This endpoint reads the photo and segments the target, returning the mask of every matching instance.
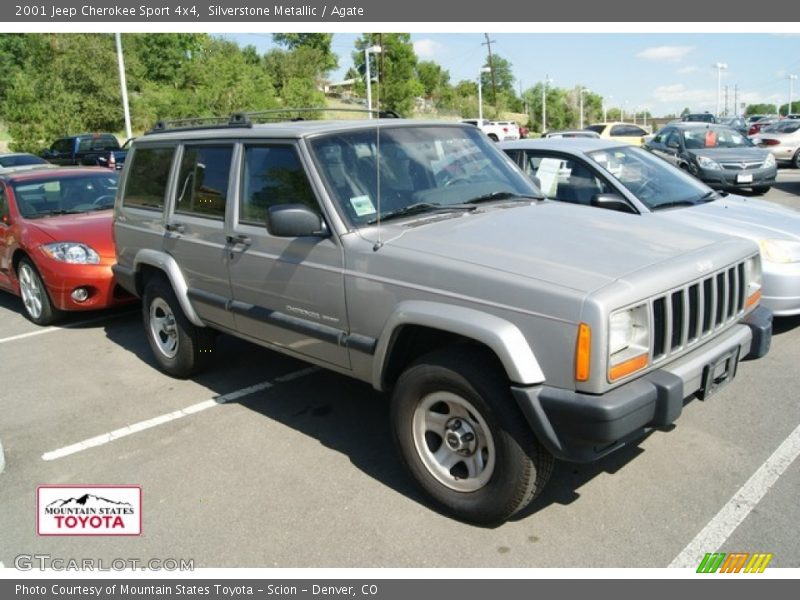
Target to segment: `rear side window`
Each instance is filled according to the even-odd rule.
[[[613,137],[619,136],[622,137],[638,137],[642,136],[647,135],[647,132],[640,128],[635,126],[629,125],[617,125],[612,128],[610,135]]]
[[[176,213],[208,217],[224,220],[232,155],[233,150],[232,146],[199,146],[187,145],[184,149],[178,180],[175,209]]]
[[[318,213],[319,209],[305,172],[293,146],[247,146],[245,150],[243,181],[239,220],[246,224],[264,225],[266,218],[267,208],[273,205],[291,203],[302,203]]]
[[[146,148],[140,147],[135,150],[132,157],[127,160],[129,169],[122,202],[124,206],[129,206],[163,210],[166,190],[175,147]]]

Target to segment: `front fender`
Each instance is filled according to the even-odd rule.
[[[376,389],[383,389],[383,377],[387,362],[398,333],[404,325],[418,325],[457,334],[484,344],[492,350],[501,362],[510,381],[522,385],[534,385],[544,382],[544,375],[524,335],[514,324],[496,316],[470,308],[426,301],[408,301],[400,303],[387,321],[377,343],[372,376],[373,384]]]

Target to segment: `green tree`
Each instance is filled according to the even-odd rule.
[[[481,73],[481,78],[485,103],[497,108],[497,112],[501,112],[508,109],[517,111],[521,109],[521,104],[519,99],[516,94],[514,87],[515,78],[513,72],[511,63],[500,55],[494,54],[492,60],[492,72]],[[497,90],[497,98],[494,97],[493,79],[493,75]]]
[[[691,113],[691,111],[689,107],[685,107],[681,112],[679,117],[683,117]]]
[[[338,57],[333,52],[331,46],[333,37],[333,33],[277,33],[273,35],[273,39],[276,43],[285,47],[292,51],[302,48],[310,48],[316,50],[319,61],[317,64],[320,76],[338,68]]]
[[[393,110],[405,115],[410,113],[414,105],[415,98],[424,95],[424,88],[416,73],[417,59],[408,33],[397,33],[377,34],[373,33],[364,35],[355,42],[356,51],[352,54],[354,64],[359,73],[365,76],[364,48],[378,44],[382,46],[382,54],[370,54],[371,66],[371,74],[377,74],[378,81],[372,86],[374,107]]]

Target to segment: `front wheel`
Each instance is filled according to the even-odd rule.
[[[169,282],[161,277],[152,277],[146,285],[143,296],[143,318],[148,341],[154,356],[160,368],[165,372],[175,377],[186,378],[201,371],[209,365],[213,348],[213,332],[207,328],[196,327],[186,317]]]
[[[33,322],[42,326],[50,325],[57,321],[63,314],[54,306],[42,279],[33,263],[27,258],[22,258],[18,264],[17,275],[21,295],[26,316]]]
[[[800,169],[800,149],[798,149],[793,158],[792,163],[793,167],[797,169]]]
[[[450,349],[429,354],[417,361],[399,377],[393,394],[391,412],[394,437],[403,460],[417,483],[444,511],[464,521],[485,525],[501,523],[528,505],[543,488],[552,473],[554,458],[538,444],[510,393],[508,382],[502,370],[491,367],[492,361],[480,352],[469,349]]]

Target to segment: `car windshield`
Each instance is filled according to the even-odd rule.
[[[623,186],[651,210],[677,206],[698,204],[718,198],[714,191],[693,177],[675,168],[659,158],[639,148],[627,146],[589,152],[589,157],[614,177]]]
[[[769,132],[792,133],[800,129],[800,120],[793,120],[786,120],[777,122],[769,126],[762,129],[762,132]]]
[[[748,138],[737,131],[732,129],[719,127],[715,128],[709,127],[701,127],[703,128],[689,129],[685,130],[684,135],[685,145],[687,150],[692,150],[708,148],[731,148],[752,147],[753,143]]]
[[[391,216],[407,216],[427,212],[472,209],[477,202],[504,201],[541,196],[534,185],[518,171],[484,134],[472,127],[426,126],[415,127],[382,125],[380,127],[322,136],[311,140],[310,147],[332,197],[350,223],[357,226],[370,224]]]
[[[87,212],[112,208],[117,190],[117,174],[113,172],[88,175],[52,177],[42,177],[32,181],[27,179],[13,184],[14,193],[19,211],[23,217],[31,219],[57,215]]]

